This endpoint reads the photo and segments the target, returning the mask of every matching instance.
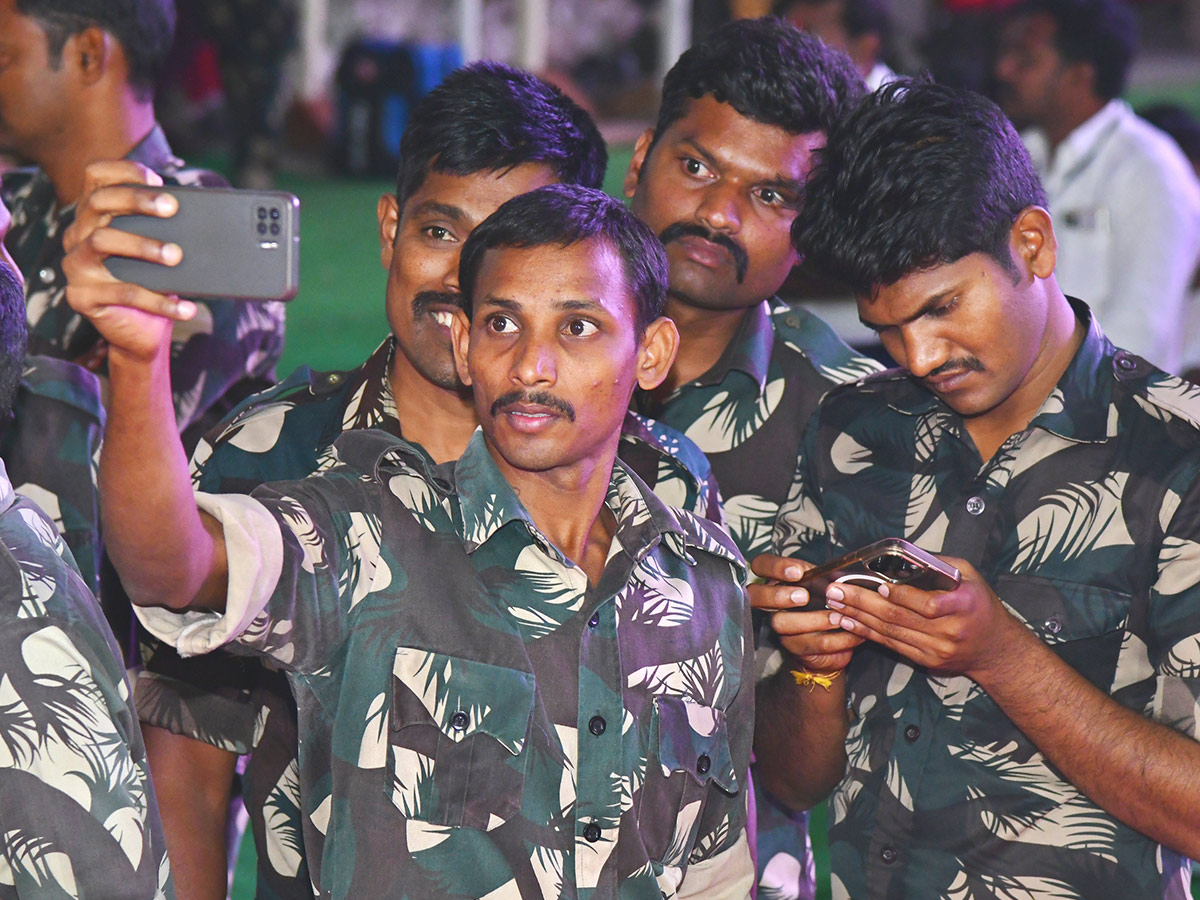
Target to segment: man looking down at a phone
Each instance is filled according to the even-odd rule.
[[[14,218],[6,243],[25,279],[31,353],[73,360],[104,376],[107,370],[104,342],[94,328],[66,303],[62,240],[84,187],[86,165],[94,161],[127,158],[159,173],[168,183],[207,186],[226,183],[215,173],[189,169],[174,155],[154,117],[154,83],[171,47],[176,17],[173,0],[0,0],[0,148],[34,164],[5,174],[0,191]],[[171,366],[177,426],[194,440],[243,397],[274,382],[274,367],[283,349],[283,304],[208,300],[199,303],[197,316],[174,333]]]
[[[304,366],[274,388],[249,398],[197,448],[192,461],[195,486],[210,492],[248,492],[265,481],[299,478],[337,462],[332,445],[343,431],[374,428],[402,437],[437,464],[459,458],[478,424],[470,389],[458,381],[447,324],[460,303],[458,263],[463,243],[474,228],[508,198],[554,181],[599,187],[604,175],[607,150],[588,114],[554,87],[526,72],[487,61],[454,72],[414,107],[402,139],[396,191],[381,197],[377,209],[381,258],[387,271],[386,312],[391,334],[362,366],[347,372],[315,372]],[[227,800],[237,754],[253,751],[243,777],[243,794],[257,843],[259,884],[274,897],[311,898],[311,885],[303,851],[296,776],[296,710],[284,677],[256,663],[221,652],[181,661],[170,647],[157,649],[137,682],[138,702],[160,796],[180,895],[189,899],[224,896]],[[630,414],[618,453],[667,502],[710,517],[719,516],[705,458],[687,439]],[[155,195],[110,186],[144,179],[138,169],[121,163],[92,167],[92,184],[81,203],[77,231],[81,237],[116,214],[154,210]],[[147,246],[150,259],[158,259],[158,245],[126,241],[107,249],[136,257]],[[113,231],[102,240],[124,240]]]
[[[931,84],[904,83],[877,92],[835,129],[811,177],[793,234],[800,252],[856,288],[860,315],[903,367],[830,392],[810,424],[776,540],[782,552],[816,564],[888,536],[907,539],[960,569],[962,585],[950,592],[834,585],[825,593],[830,611],[804,611],[805,596],[788,584],[755,588],[755,604],[769,610],[784,651],[778,674],[760,686],[756,753],[774,791],[801,807],[836,787],[829,810],[834,897],[1189,897],[1187,859],[1200,854],[1200,391],[1108,342],[1085,303],[1064,296],[1054,279],[1055,239],[1042,190],[1019,138],[997,107],[977,95]],[[786,558],[762,557],[754,568],[765,577],[794,582],[804,566]]]
[[[615,455],[634,385],[650,388],[668,372],[679,336],[662,311],[667,262],[653,232],[600,191],[557,184],[513,198],[473,230],[459,266],[462,307],[453,313],[454,359],[481,424],[459,461],[434,467],[418,449],[375,428],[349,431],[334,446],[339,463],[302,481],[257,488],[253,496],[193,494],[185,456],[171,426],[165,356],[171,319],[191,314],[188,305],[103,279],[95,262],[72,269],[71,300],[100,327],[112,346],[112,400],[100,470],[105,522],[115,563],[150,629],[192,654],[235,640],[243,651],[267,656],[288,673],[301,712],[299,769],[307,854],[318,896],[347,897],[747,897],[753,877],[744,825],[754,677],[740,555],[721,527],[663,504]],[[156,488],[138,508],[118,501],[146,481]]]

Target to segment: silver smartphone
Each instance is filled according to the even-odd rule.
[[[139,215],[118,216],[111,227],[179,245],[184,253],[180,264],[172,266],[114,256],[105,261],[108,269],[117,279],[138,284],[159,293],[199,299],[290,300],[296,295],[299,284],[299,199],[288,192],[171,186],[156,189],[176,196],[179,206],[175,215],[167,218]]]
[[[809,591],[810,601],[798,611],[825,610],[825,591],[831,584],[844,583],[878,590],[882,584],[906,584],[928,591],[947,591],[955,589],[961,583],[959,570],[902,538],[887,538],[835,559],[806,573],[797,584]]]

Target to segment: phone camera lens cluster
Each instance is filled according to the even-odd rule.
[[[281,212],[279,208],[275,207],[259,206],[257,209],[257,216],[258,222],[256,228],[258,234],[264,236],[269,233],[273,236],[278,236],[282,233],[280,224]],[[268,225],[268,218],[270,221]]]
[[[887,553],[869,562],[868,567],[875,572],[884,577],[895,582],[901,582],[912,576],[916,570],[915,566],[908,560],[902,556],[892,553]]]

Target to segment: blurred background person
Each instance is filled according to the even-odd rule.
[[[872,91],[894,79],[896,75],[885,60],[889,59],[892,33],[889,3],[885,0],[783,0],[775,5],[774,12],[798,27],[820,37],[826,44],[847,53],[863,77],[868,89]]]
[[[995,68],[997,100],[1021,133],[1046,190],[1059,246],[1057,276],[1066,294],[1086,298],[1113,341],[1172,373],[1181,365],[1188,294],[1200,255],[1200,182],[1178,146],[1168,136],[1139,117],[1120,98],[1135,50],[1137,22],[1129,8],[1116,0],[1028,0],[1015,6],[1006,18]]]

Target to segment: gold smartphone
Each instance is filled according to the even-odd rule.
[[[906,584],[928,591],[947,591],[955,589],[960,584],[960,573],[956,568],[903,539],[887,538],[833,560],[806,573],[797,584],[810,592],[809,603],[796,611],[808,611],[825,609],[825,590],[832,584],[845,583],[877,590],[883,584]]]

